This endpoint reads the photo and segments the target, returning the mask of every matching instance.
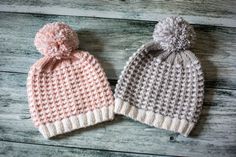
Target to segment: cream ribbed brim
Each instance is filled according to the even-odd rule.
[[[105,121],[112,120],[114,117],[114,109],[113,105],[109,105],[111,106],[105,106],[101,108],[93,110],[83,114],[77,115],[62,119],[62,120],[51,123],[49,123],[42,125],[39,126],[39,130],[41,133],[45,138],[49,138],[57,135],[66,133],[77,129],[86,127],[100,123]]]
[[[116,98],[115,101],[115,107],[114,112],[118,114],[124,115],[145,124],[159,128],[168,130],[172,131],[177,132],[185,136],[188,136],[195,124],[196,123],[190,122],[186,121],[188,120],[183,119],[173,118],[166,116],[161,115],[157,113],[155,113],[151,111],[147,111],[143,109],[140,109],[136,107],[131,105],[127,102],[126,102],[119,98]]]

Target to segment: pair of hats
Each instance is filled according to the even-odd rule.
[[[200,114],[203,98],[203,79],[200,62],[189,49],[194,39],[195,35],[193,28],[185,21],[181,18],[177,17],[171,17],[157,24],[153,35],[154,41],[148,43],[142,46],[130,59],[120,77],[115,90],[115,102],[110,87],[105,74],[103,70],[96,59],[87,52],[77,50],[79,41],[75,32],[68,26],[62,23],[53,23],[45,25],[36,35],[35,40],[35,44],[38,50],[45,56],[35,63],[31,68],[28,77],[27,85],[30,110],[33,121],[45,138],[47,138],[101,122],[113,119],[115,113],[124,115],[141,122],[152,126],[169,130],[180,133],[187,136],[195,125]]]

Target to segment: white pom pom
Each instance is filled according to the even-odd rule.
[[[161,21],[157,24],[156,24],[153,35],[154,41],[158,42],[163,49],[167,51],[173,52],[177,52],[181,50],[185,50],[190,48],[192,45],[194,41],[195,37],[195,33],[193,27],[181,17],[169,17],[162,21]]]

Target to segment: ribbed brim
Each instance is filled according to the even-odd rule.
[[[93,110],[83,114],[77,115],[72,116],[52,123],[49,123],[42,125],[39,126],[39,130],[41,133],[45,138],[49,138],[57,135],[66,133],[77,129],[86,127],[100,123],[105,121],[112,120],[114,117],[114,106],[112,105],[108,106],[105,106],[101,108]]]
[[[173,118],[166,116],[161,115],[157,113],[151,112],[153,111],[149,111],[142,109],[140,109],[134,106],[127,102],[126,102],[119,98],[116,98],[115,101],[115,107],[114,112],[118,114],[124,115],[142,123],[159,128],[168,130],[172,131],[177,132],[185,136],[188,136],[195,124],[196,123],[190,122],[186,121],[188,120],[183,119]]]

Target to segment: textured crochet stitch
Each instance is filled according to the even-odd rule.
[[[35,125],[46,139],[47,138],[61,134],[77,129],[93,125],[105,121],[113,119],[114,115],[113,111],[114,105],[113,95],[105,74],[102,68],[96,59],[91,55],[88,52],[77,50],[79,42],[77,35],[67,24],[55,22],[55,23],[46,24],[43,28],[40,29],[35,38],[35,46],[44,56],[31,67],[28,75],[27,84],[27,91],[31,116]]]
[[[133,119],[152,126],[180,133],[187,137],[195,125],[201,112],[203,102],[204,90],[204,81],[200,63],[198,59],[189,49],[194,40],[195,33],[191,25],[190,25],[180,17],[169,17],[156,25],[153,35],[154,40],[142,46],[129,60],[121,75],[115,90],[115,113],[125,115]]]

